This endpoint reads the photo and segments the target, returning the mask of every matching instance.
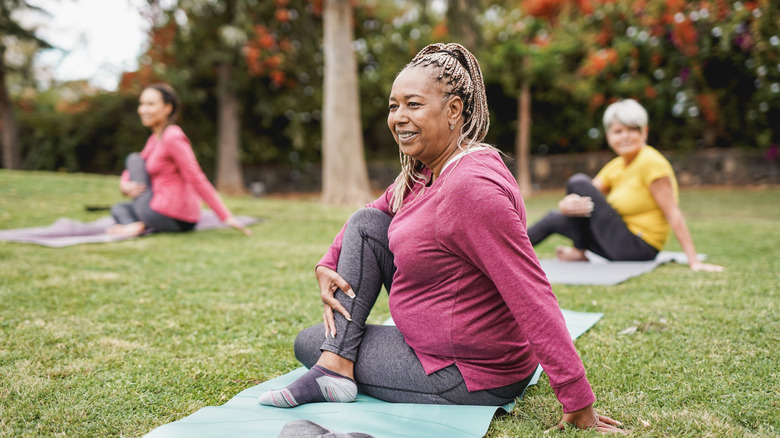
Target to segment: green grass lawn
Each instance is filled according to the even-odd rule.
[[[158,426],[182,418],[205,406],[222,404],[244,389],[299,367],[291,351],[296,332],[321,320],[321,308],[313,268],[353,209],[322,206],[316,199],[273,199],[229,198],[225,201],[235,214],[261,216],[266,221],[253,227],[254,235],[249,239],[230,229],[176,235],[156,235],[127,241],[56,249],[0,241],[0,436],[65,436],[69,437],[140,436]],[[759,189],[688,189],[681,192],[681,203],[699,252],[708,254],[710,262],[727,266],[724,273],[693,273],[685,266],[670,264],[614,287],[553,286],[562,307],[574,310],[604,312],[606,317],[576,342],[596,393],[598,411],[622,421],[634,436],[702,437],[777,436],[780,432],[780,330],[778,326],[778,289],[780,278],[780,188]],[[76,174],[0,171],[0,229],[48,225],[60,217],[91,221],[108,213],[84,211],[85,205],[109,205],[119,200],[116,177]],[[510,414],[494,419],[487,437],[540,436],[560,418],[560,408],[544,375]],[[554,206],[562,193],[545,193],[526,200],[531,222]],[[563,239],[550,239],[538,248],[541,257],[550,257]],[[370,319],[378,324],[389,315],[385,298]],[[641,329],[621,336],[620,332],[635,325]],[[673,236],[667,249],[680,250]],[[568,430],[564,435],[591,436]]]

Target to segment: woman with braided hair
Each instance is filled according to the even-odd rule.
[[[423,49],[395,78],[389,99],[388,125],[400,149],[402,171],[385,193],[349,219],[315,269],[324,305],[323,323],[301,331],[295,342],[295,356],[310,370],[291,385],[260,395],[259,403],[283,408],[312,402],[353,402],[358,389],[376,398],[392,402],[500,406],[522,395],[539,363],[543,366],[564,409],[562,423],[605,431],[622,432],[617,421],[596,414],[591,404],[596,401],[552,290],[526,236],[526,213],[514,178],[494,148],[482,142],[490,127],[483,78],[478,62],[470,52],[458,44],[433,44]],[[390,309],[395,326],[365,324],[383,285],[388,292]]]

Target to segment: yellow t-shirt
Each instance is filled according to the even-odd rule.
[[[652,147],[644,146],[632,162],[626,167],[623,157],[616,157],[605,165],[595,177],[600,180],[606,185],[608,193],[605,200],[621,215],[629,230],[660,251],[668,239],[670,227],[663,212],[654,199],[649,189],[650,184],[654,181],[663,177],[669,177],[672,184],[675,202],[678,202],[678,185],[672,166],[662,154]]]

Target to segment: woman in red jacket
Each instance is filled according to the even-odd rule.
[[[124,195],[133,198],[132,202],[120,203],[113,206],[111,212],[118,224],[108,229],[109,234],[132,236],[139,235],[148,229],[157,232],[179,232],[192,230],[199,219],[202,200],[214,211],[223,222],[249,236],[251,232],[234,218],[202,171],[193,152],[190,142],[179,126],[173,124],[179,104],[176,94],[172,88],[164,84],[153,84],[144,89],[139,99],[138,111],[142,124],[153,131],[142,152],[129,154],[120,182],[120,189]]]

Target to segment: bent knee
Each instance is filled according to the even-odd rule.
[[[141,156],[139,152],[133,152],[127,155],[125,162],[125,168],[129,168],[133,166],[138,164],[145,165],[145,162]]]
[[[586,191],[593,186],[591,178],[585,174],[581,173],[577,173],[568,179],[566,189],[568,193],[575,193],[580,194]]]
[[[358,222],[382,220],[391,217],[384,212],[376,208],[365,207],[358,210],[354,213],[350,219],[350,222],[354,221]]]
[[[388,227],[392,217],[380,210],[375,208],[366,207],[355,212],[350,218],[347,225],[349,227],[358,227],[358,229],[373,229],[377,227],[384,229]]]

